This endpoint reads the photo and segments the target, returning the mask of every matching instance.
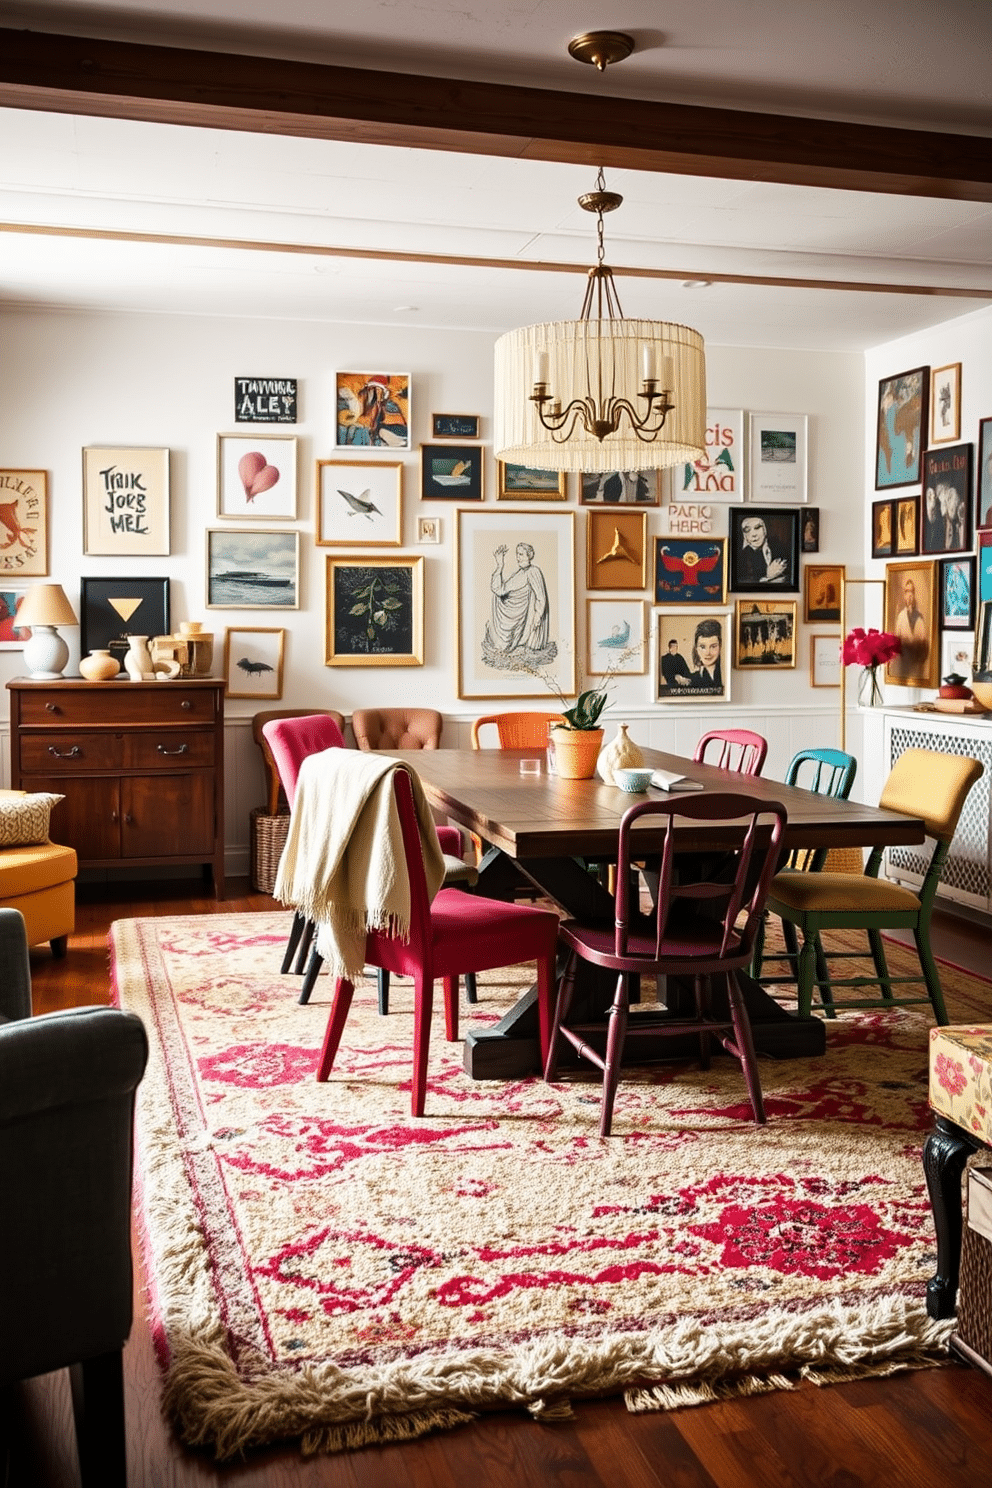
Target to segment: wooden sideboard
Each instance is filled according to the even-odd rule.
[[[224,898],[223,680],[210,678],[136,683],[125,680],[91,682],[78,678],[44,682],[21,677],[10,681],[11,783],[15,789],[57,792],[66,796],[52,818],[57,840],[75,848],[82,868],[203,864],[211,869],[216,898]]]

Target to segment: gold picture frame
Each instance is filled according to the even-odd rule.
[[[736,601],[734,621],[734,645],[733,666],[740,670],[783,670],[796,668],[798,601],[782,599],[763,600],[750,596]]]
[[[226,697],[266,700],[278,700],[282,698],[285,628],[229,627],[225,633],[224,672],[226,680]]]
[[[548,471],[497,460],[497,499],[501,501],[563,501],[567,499],[567,472]]]
[[[590,508],[587,512],[586,541],[587,588],[591,590],[644,590],[647,585],[647,515],[646,511]]]
[[[841,636],[839,632],[819,633],[810,636],[810,686],[816,688],[841,688],[841,669],[840,652]]]
[[[834,564],[806,564],[803,573],[803,619],[805,623],[840,623],[841,592],[846,570],[844,565]]]
[[[315,483],[317,512],[314,544],[319,547],[398,546],[402,545],[402,489],[403,463],[398,461],[324,459],[316,461]]]
[[[939,652],[937,618],[937,570],[935,562],[917,561],[887,564],[885,580],[885,629],[903,641],[903,651],[886,664],[885,681],[897,686],[929,688],[938,686]]]
[[[387,557],[354,554],[326,556],[325,611],[325,666],[424,666],[424,556],[398,555]]]

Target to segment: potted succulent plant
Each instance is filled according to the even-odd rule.
[[[639,644],[627,647],[616,658],[597,686],[580,691],[575,703],[569,706],[567,697],[556,680],[540,670],[535,672],[561,704],[562,722],[551,727],[549,738],[554,747],[555,769],[560,777],[576,779],[590,778],[594,775],[604,736],[600,718],[609,700],[609,688],[624,665],[641,648]]]

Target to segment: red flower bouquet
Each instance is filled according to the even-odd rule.
[[[877,674],[877,669],[901,653],[902,643],[898,636],[872,628],[867,631],[857,626],[851,630],[843,642],[842,661],[845,666],[855,664],[862,667],[862,694],[860,700],[871,706],[883,701]]]

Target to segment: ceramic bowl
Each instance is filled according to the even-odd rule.
[[[652,772],[651,768],[624,768],[614,771],[614,781],[623,790],[629,793],[641,793],[646,792],[650,783]]]
[[[992,682],[973,680],[969,685],[975,699],[985,710],[992,710]]]

